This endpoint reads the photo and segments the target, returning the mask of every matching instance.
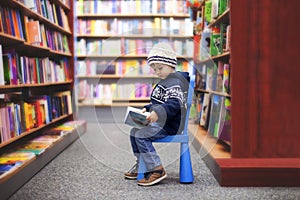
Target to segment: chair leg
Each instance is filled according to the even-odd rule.
[[[137,180],[140,180],[144,178],[144,174],[146,171],[146,165],[141,155],[139,161],[138,173]]]
[[[180,183],[192,183],[194,179],[193,173],[191,160],[190,155],[189,144],[187,143],[181,143],[180,156]]]

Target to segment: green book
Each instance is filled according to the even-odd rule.
[[[4,54],[6,55],[3,55],[3,63],[4,79],[5,85],[10,85],[10,70],[9,59],[10,59],[8,54]]]
[[[210,23],[211,21],[211,15],[212,1],[210,0],[208,1],[206,1],[205,4],[205,11],[204,15],[207,22]]]
[[[219,0],[219,9],[218,7],[219,11],[218,10],[219,15],[220,15],[224,13],[228,6],[227,4],[227,0]]]

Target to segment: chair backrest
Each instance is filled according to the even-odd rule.
[[[187,102],[187,106],[186,117],[184,123],[184,127],[183,134],[188,134],[188,124],[189,120],[190,110],[192,104],[194,91],[195,81],[195,75],[192,75],[190,78],[189,88],[188,91]]]
[[[158,139],[152,142],[172,142],[187,143],[189,142],[188,127],[189,118],[190,112],[190,108],[192,104],[194,91],[195,80],[195,76],[193,74],[190,78],[188,93],[187,100],[187,110],[186,117],[184,123],[184,128],[182,132],[182,134],[170,135],[160,139]]]

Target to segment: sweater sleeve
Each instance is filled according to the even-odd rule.
[[[169,120],[175,117],[179,113],[181,109],[181,105],[178,99],[174,98],[169,98],[165,103],[157,105],[152,107],[152,110],[155,111],[158,116],[160,122],[161,121],[166,121],[168,118]]]
[[[143,108],[146,108],[146,111],[149,112],[152,105],[151,103],[143,106],[145,107]]]

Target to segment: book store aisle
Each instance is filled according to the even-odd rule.
[[[165,167],[168,177],[157,185],[150,187],[144,187],[138,186],[134,180],[128,180],[124,179],[123,173],[129,169],[135,161],[130,150],[129,137],[129,127],[123,124],[89,122],[87,125],[87,132],[84,134],[54,159],[13,195],[9,199],[33,199],[37,200],[56,199],[130,199],[242,199],[295,199],[299,198],[300,194],[299,188],[295,187],[220,187],[196,150],[191,146],[191,155],[195,180],[193,184],[179,184],[179,144],[155,144]]]

